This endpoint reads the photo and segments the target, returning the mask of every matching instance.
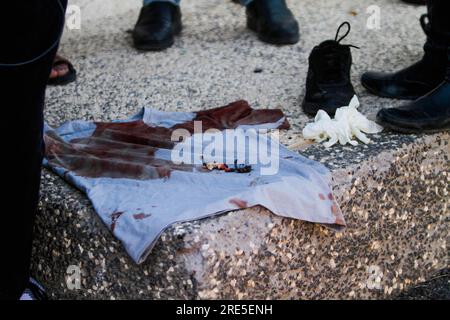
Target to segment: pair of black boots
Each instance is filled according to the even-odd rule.
[[[427,36],[427,41],[425,45],[425,53],[421,61],[405,69],[395,73],[388,73],[368,72],[363,75],[361,80],[364,87],[370,92],[378,96],[390,98],[415,100],[398,108],[382,109],[377,116],[377,121],[382,125],[393,130],[406,133],[415,133],[445,131],[450,129],[450,22],[448,18],[450,4],[448,0],[428,0],[428,15],[424,15],[421,19],[422,26]],[[352,59],[349,45],[343,45],[339,42],[349,33],[340,39],[328,40],[314,48],[310,58],[310,67],[308,73],[305,98],[303,102],[303,110],[310,115],[315,115],[319,109],[323,109],[333,116],[337,108],[348,105],[355,92],[351,83],[350,74]],[[425,22],[428,16],[429,22]]]
[[[173,45],[175,36],[179,34],[182,30],[181,12],[180,7],[168,2],[154,2],[142,8],[137,22],[133,32],[133,38],[135,47],[140,50],[150,51],[163,50]],[[253,0],[246,8],[248,28],[256,32],[261,40],[268,43],[280,45],[287,44],[296,44],[299,40],[299,26],[294,16],[287,6],[285,0]]]

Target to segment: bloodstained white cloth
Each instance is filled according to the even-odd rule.
[[[137,115],[127,120],[108,123],[101,123],[82,121],[71,121],[54,130],[47,126],[45,132],[46,156],[44,164],[86,194],[100,217],[113,233],[123,244],[126,250],[136,263],[143,263],[162,232],[175,223],[195,220],[235,210],[260,205],[280,216],[323,224],[339,229],[346,225],[340,209],[331,192],[329,171],[323,166],[283,147],[268,135],[264,135],[255,129],[284,129],[290,126],[281,110],[254,110],[244,101],[239,101],[223,107],[196,112],[166,112],[145,108]],[[270,145],[268,155],[277,157],[276,173],[262,174],[265,163],[252,164],[252,171],[244,173],[206,170],[198,161],[204,158],[205,141],[197,139],[194,127],[196,123],[202,123],[202,132],[212,128],[222,132],[231,130],[246,135],[248,143],[244,146],[246,154],[259,153],[261,149],[253,150],[248,146],[263,142]],[[197,160],[197,164],[173,163],[173,150],[188,143],[192,142],[191,156]],[[178,142],[172,142],[172,135],[177,128],[193,134],[190,138]],[[226,150],[229,146],[223,145],[224,153],[230,151],[238,159],[247,159],[234,150]],[[226,163],[233,169],[233,161]],[[253,154],[258,159],[259,154]]]

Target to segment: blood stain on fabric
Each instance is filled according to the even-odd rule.
[[[335,224],[342,226],[345,226],[345,221],[344,223],[343,219],[339,218],[336,218]]]
[[[125,213],[123,212],[118,212],[111,214],[111,221],[112,219],[111,227],[111,231],[114,232],[118,219]]]
[[[241,100],[222,107],[196,112],[193,120],[177,124],[169,128],[149,125],[142,120],[125,122],[95,123],[96,128],[91,137],[74,139],[69,142],[62,140],[53,130],[45,133],[46,156],[51,166],[62,168],[78,176],[93,178],[105,177],[112,178],[124,178],[141,180],[158,179],[169,179],[173,171],[196,172],[206,172],[199,166],[184,164],[176,164],[171,161],[157,158],[155,152],[162,149],[169,150],[173,149],[176,143],[171,140],[173,132],[178,129],[186,129],[190,134],[194,133],[194,121],[201,121],[203,132],[210,129],[234,129],[241,125],[253,125],[282,122],[278,128],[283,129],[289,128],[289,123],[281,110],[277,109],[255,110],[245,101]]]
[[[331,212],[334,213],[332,214],[336,216],[338,213],[338,207],[334,202],[331,207]]]
[[[334,200],[333,203],[331,207],[331,211],[335,218],[335,224],[343,226],[345,226],[345,223],[343,219],[339,213],[339,208],[336,202]]]
[[[143,220],[147,218],[151,217],[151,214],[148,214],[140,213],[138,214],[133,214],[133,218],[136,220]]]
[[[229,202],[230,203],[238,207],[239,208],[243,209],[248,207],[248,205],[247,201],[241,200],[242,199],[232,198],[234,199],[230,199]]]

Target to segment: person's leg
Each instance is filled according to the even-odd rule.
[[[379,122],[384,126],[397,131],[408,133],[418,133],[427,132],[446,131],[450,130],[450,19],[447,18],[450,11],[450,1],[446,0],[428,0],[428,5],[429,17],[431,22],[427,30],[427,34],[432,42],[431,45],[437,44],[445,49],[445,57],[443,61],[439,60],[440,66],[440,71],[443,75],[443,82],[439,85],[434,90],[413,102],[404,105],[398,108],[383,109],[379,112],[377,117]]]
[[[180,0],[144,0],[144,5],[141,10],[138,20],[133,31],[133,40],[135,48],[146,51],[156,51],[165,49],[173,45],[174,41],[174,37],[180,33],[182,29],[180,5]]]
[[[260,40],[268,43],[280,45],[289,44],[296,44],[299,40],[299,28],[298,23],[290,9],[287,6],[285,0],[238,0],[242,5],[246,6],[247,20],[247,27],[257,33]]]
[[[446,26],[442,26],[443,21],[449,21],[448,17],[441,17],[441,15],[448,15],[449,10],[437,13],[436,10],[432,10],[432,5],[436,6],[436,2],[439,7],[448,5],[449,4],[432,1],[428,1],[428,16],[424,15],[421,19],[422,27],[427,36],[427,40],[424,46],[424,56],[420,61],[404,69],[394,73],[374,72],[367,72],[362,75],[361,81],[363,85],[369,92],[378,96],[389,98],[414,100],[424,95],[432,90],[444,80],[445,74],[445,70],[441,67],[446,64],[448,41],[448,37],[442,36],[440,30],[444,30]],[[429,22],[425,22],[427,17]]]
[[[2,145],[4,151],[2,159],[2,180],[4,188],[1,193],[1,202],[3,206],[2,220],[3,229],[0,235],[0,249],[2,256],[0,267],[0,299],[18,299],[28,283],[34,218],[37,208],[43,148],[42,136],[43,120],[43,109],[46,84],[50,73],[52,62],[56,53],[56,46],[36,61],[17,66],[12,65],[32,60],[49,49],[52,44],[56,44],[60,34],[64,16],[65,0],[61,1],[63,8],[54,0],[29,0],[25,1],[8,1],[3,4],[0,13],[0,36],[2,40],[2,50],[0,50],[0,93],[4,120],[1,127]]]

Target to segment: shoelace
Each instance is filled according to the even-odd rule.
[[[347,37],[351,30],[351,26],[349,22],[347,21],[345,21],[339,26],[336,33],[335,40],[336,42],[343,46],[352,47],[352,48],[361,49],[357,46],[346,44],[347,45],[340,44],[341,41]],[[347,26],[347,31],[343,36],[338,39],[341,29],[345,26]]]
[[[349,44],[341,44],[340,42],[347,37],[351,30],[351,26],[349,22],[345,21],[338,27],[334,41],[338,44],[335,46],[331,46],[327,50],[328,52],[324,53],[321,58],[323,72],[323,77],[328,81],[333,81],[340,77],[341,69],[341,54],[340,47],[346,47],[350,48],[361,49],[359,47]],[[347,31],[343,36],[339,37],[341,30],[345,25],[347,27]]]

